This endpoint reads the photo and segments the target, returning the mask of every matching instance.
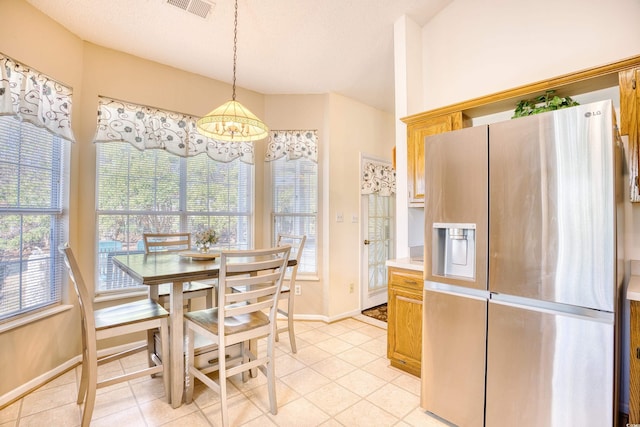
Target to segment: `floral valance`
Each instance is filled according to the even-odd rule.
[[[267,151],[265,157],[265,161],[271,161],[279,159],[287,155],[287,160],[294,160],[304,157],[316,163],[318,155],[317,130],[296,130],[278,131],[271,131],[268,142]]]
[[[94,139],[94,143],[119,142],[127,142],[142,151],[146,149],[162,149],[182,157],[189,157],[204,153],[214,160],[222,162],[229,162],[238,158],[245,163],[254,164],[254,150],[252,142],[230,142],[218,141],[204,136],[197,131],[196,124],[198,118],[184,114],[126,102],[99,96],[97,132]]]
[[[395,171],[390,165],[369,160],[363,162],[361,186],[361,194],[372,194],[376,193],[381,196],[390,196],[395,194],[396,185],[395,181],[396,175]]]
[[[22,120],[46,129],[64,139],[74,142],[75,140],[71,126],[72,89],[35,70],[0,53],[0,115],[12,115]]]

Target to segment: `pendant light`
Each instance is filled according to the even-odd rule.
[[[268,127],[249,110],[236,100],[236,77],[237,43],[238,1],[236,0],[235,5],[234,36],[233,59],[233,84],[232,99],[226,102],[209,113],[197,121],[197,128],[199,133],[216,140],[225,141],[254,141],[266,138],[268,134]]]

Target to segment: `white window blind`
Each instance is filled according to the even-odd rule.
[[[111,258],[117,254],[143,252],[142,233],[147,232],[192,232],[203,226],[213,227],[221,237],[215,247],[245,249],[252,247],[251,218],[253,214],[253,166],[237,160],[232,162],[222,163],[203,155],[185,158],[174,155],[164,150],[154,149],[139,151],[127,142],[97,143],[97,165],[98,277],[98,291],[103,292],[136,286],[129,277],[112,265]]]
[[[304,157],[289,161],[285,156],[271,162],[273,233],[272,237],[274,242],[278,233],[284,233],[302,235],[304,233],[307,237],[298,273],[317,274],[317,221],[318,199],[318,177],[317,166],[315,162]]]
[[[68,154],[68,142],[44,129],[11,116],[0,116],[0,320],[51,305],[60,303],[63,266],[57,247],[64,242],[66,219],[62,206],[62,189],[66,188],[63,170],[64,160]]]

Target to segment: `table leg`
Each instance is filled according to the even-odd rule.
[[[173,408],[181,407],[184,385],[184,366],[183,343],[183,282],[173,282],[170,292],[170,333],[171,355],[170,359],[171,367],[171,404]]]

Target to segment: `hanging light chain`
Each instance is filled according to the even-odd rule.
[[[238,12],[238,1],[236,0],[235,3],[234,31],[234,36],[233,59],[233,75],[232,96],[232,100],[236,100],[236,73],[237,51],[237,34]]]

